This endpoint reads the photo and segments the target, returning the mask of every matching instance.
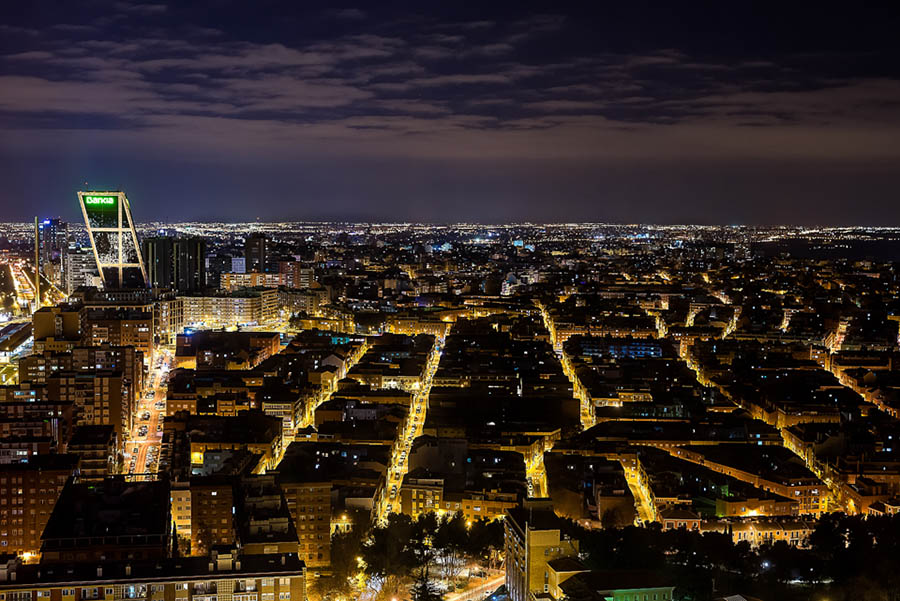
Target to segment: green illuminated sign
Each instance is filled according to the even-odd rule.
[[[117,197],[111,196],[97,196],[89,195],[84,197],[84,201],[86,205],[94,206],[111,205],[115,205]]]

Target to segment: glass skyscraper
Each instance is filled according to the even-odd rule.
[[[78,196],[100,276],[106,288],[135,288],[147,286],[147,276],[140,250],[128,199],[122,191],[79,191]]]

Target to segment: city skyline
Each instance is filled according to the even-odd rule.
[[[0,435],[0,601],[897,601],[900,584],[900,201],[900,10],[895,6],[685,2],[354,2],[267,0],[36,0],[0,5]]]
[[[573,6],[564,11],[535,3],[493,3],[487,7],[397,4],[384,6],[269,3],[265,10],[249,11],[240,3],[203,4],[96,2],[78,8],[45,4],[3,9],[0,45],[0,154],[5,185],[0,200],[8,215],[25,221],[33,212],[15,199],[32,198],[50,214],[65,213],[75,188],[123,189],[144,206],[145,219],[222,219],[457,222],[570,221],[642,223],[900,225],[900,211],[891,200],[899,182],[898,110],[896,11],[886,8],[833,13],[792,7],[638,4],[627,6]]]
[[[202,233],[205,228],[214,231],[220,227],[232,232],[244,229],[251,233],[257,231],[277,234],[283,226],[294,226],[302,228],[317,228],[333,226],[336,231],[348,231],[353,228],[359,228],[452,229],[513,229],[523,227],[548,228],[600,228],[673,231],[739,231],[776,232],[782,230],[800,235],[832,233],[836,236],[856,232],[887,233],[900,231],[900,226],[880,224],[871,224],[771,223],[746,224],[742,223],[635,222],[615,221],[580,221],[576,222],[527,220],[517,221],[418,221],[331,219],[287,220],[283,219],[261,220],[135,220],[134,226],[140,238],[151,237],[158,232],[167,230],[182,235],[192,235]],[[72,214],[46,214],[39,211],[37,216],[41,222],[53,219],[71,220],[68,225],[72,233],[86,234],[86,229],[80,221],[77,210]],[[0,224],[13,227],[9,232],[19,232],[26,237],[31,235],[34,215],[31,220],[0,222]]]
[[[58,219],[0,225],[0,419],[0,546],[9,552],[0,594],[79,601],[173,598],[202,599],[232,591],[236,600],[335,601],[346,599],[437,601],[577,600],[586,586],[603,592],[585,599],[715,600],[727,591],[761,598],[860,598],[861,581],[874,596],[894,590],[900,514],[900,371],[898,365],[900,237],[896,228],[762,228],[566,224],[464,225],[308,223],[202,224],[128,228],[142,210],[120,191],[81,191],[83,225]],[[835,545],[842,532],[862,533]]]

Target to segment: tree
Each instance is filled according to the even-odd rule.
[[[214,541],[211,529],[205,521],[200,521],[192,525],[195,534],[193,538],[196,542],[195,546],[192,542],[191,549],[192,555],[208,555],[211,546]]]
[[[428,568],[426,564],[419,572],[413,585],[410,590],[411,601],[442,601],[443,596],[437,587],[428,577]]]
[[[434,549],[432,545],[437,532],[439,523],[436,514],[432,512],[420,514],[412,525],[412,531],[410,543],[410,549],[414,554],[416,558],[416,567],[420,569],[427,566],[434,559]]]
[[[182,535],[178,535],[177,541],[179,556],[186,557],[191,555],[191,541],[189,537]]]
[[[488,568],[493,568],[495,559],[499,558],[500,553],[504,547],[504,530],[502,522],[498,519],[491,521],[480,519],[472,523],[468,532],[468,544],[466,548],[466,553],[471,559],[488,564]]]
[[[345,592],[341,590],[341,586],[336,576],[321,576],[311,581],[307,587],[307,601],[333,601],[342,597],[349,593],[349,586]]]
[[[363,546],[361,554],[366,564],[365,571],[377,584],[379,598],[395,596],[403,579],[407,577],[417,565],[416,552],[411,544],[413,529],[412,519],[406,515],[393,513],[388,516],[387,525],[373,528],[367,543]]]
[[[173,520],[172,526],[171,537],[171,557],[175,558],[179,557],[179,539],[177,531],[176,525]]]
[[[332,538],[331,559],[332,576],[328,579],[321,578],[323,586],[322,590],[338,597],[349,596],[351,589],[350,579],[356,574],[359,568],[357,557],[361,556],[362,544],[362,529],[354,526],[349,532],[336,532]]]
[[[617,507],[612,507],[603,511],[601,518],[601,524],[604,529],[615,528],[619,525],[622,520],[621,512]]]
[[[438,562],[442,569],[442,575],[448,579],[455,579],[461,571],[465,563],[465,550],[468,545],[468,534],[466,522],[462,512],[458,512],[451,517],[444,519],[440,524],[434,537],[434,545]]]

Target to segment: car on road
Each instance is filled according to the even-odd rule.
[[[133,455],[137,455],[139,452],[139,447],[135,446],[134,448],[133,446],[132,453]]]
[[[141,416],[141,419],[144,420],[149,420],[151,416],[150,412],[148,411],[144,411]]]

